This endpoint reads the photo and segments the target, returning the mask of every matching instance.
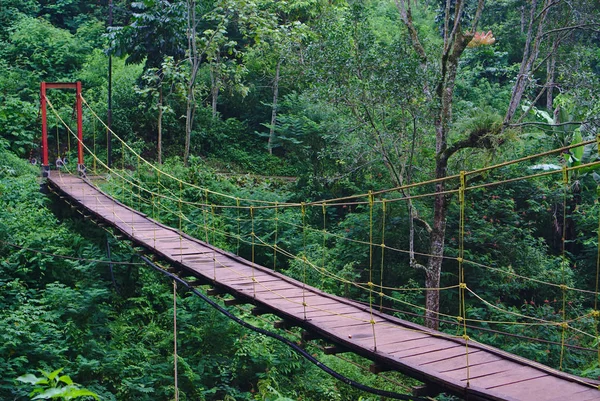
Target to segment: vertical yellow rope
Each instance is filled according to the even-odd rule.
[[[56,130],[56,134],[57,152],[57,160],[60,156],[61,157],[60,147],[59,132],[58,117],[55,117]]]
[[[135,213],[131,213],[131,221],[132,235],[134,234],[135,228],[135,223],[134,216],[135,218]],[[130,204],[131,208],[134,208],[134,192],[133,187],[132,190],[130,192]],[[134,177],[133,176],[133,171],[130,176],[130,180],[133,181]]]
[[[307,305],[306,300],[306,290],[305,290],[307,278],[306,274],[308,261],[307,262],[306,249],[307,251],[306,244],[306,207],[304,202],[302,202],[301,205],[302,224],[303,234],[302,232],[303,238],[303,278],[302,282],[303,286],[302,287],[303,291],[302,292],[304,321],[307,319],[306,308]]]
[[[237,217],[236,222],[237,220],[237,240],[236,253],[239,257],[240,243],[240,235],[241,237],[240,228],[240,199],[236,197],[236,203]]]
[[[209,227],[208,214],[208,189],[205,189],[203,209],[204,224],[205,234],[205,242],[210,245],[209,236],[209,232],[208,225]]]
[[[152,219],[155,220],[155,204],[154,193],[151,193],[151,201],[152,215]],[[156,231],[157,225],[155,224],[153,224],[153,248],[156,248]]]
[[[173,325],[174,333],[174,397],[175,401],[179,401],[178,384],[178,362],[177,339],[177,282],[173,279],[173,317],[174,321]]]
[[[67,130],[67,145],[68,157],[70,160],[71,152],[71,136]]]
[[[120,201],[126,204],[125,182],[126,181],[125,174],[125,170],[123,169],[120,177],[121,179],[121,191],[122,191],[119,197]]]
[[[210,205],[211,213],[211,221],[212,237],[213,245],[215,245],[217,243],[216,238],[216,215],[214,203]]]
[[[138,185],[139,183],[138,190],[138,199],[139,209],[137,210],[141,210],[142,206],[142,184],[141,177],[140,162],[140,158],[138,155],[137,160],[137,170],[136,172],[138,176]]]
[[[155,196],[154,191],[152,191],[150,192],[151,200],[151,207],[152,219],[155,220],[156,220],[156,213]]]
[[[121,142],[122,152],[122,170],[125,171],[125,147],[124,142]]]
[[[594,307],[593,314],[595,321],[595,331],[597,347],[597,354],[598,364],[600,367],[600,334],[598,328],[600,315],[600,311],[598,311],[598,301],[600,278],[600,185],[597,188],[597,192],[596,207],[599,209],[598,216],[597,249],[596,270],[595,292],[594,297]],[[597,140],[597,152],[600,152],[600,135],[597,135],[596,142]]]
[[[161,191],[160,174],[160,170],[157,170],[157,195],[158,195],[156,211],[156,220],[159,220],[160,216],[161,200],[161,194],[160,196]]]
[[[204,241],[208,244],[210,243],[208,239],[208,189],[204,189],[204,202],[202,206],[202,216],[204,219]]]
[[[273,255],[273,270],[276,271],[277,257],[277,251],[278,247],[277,243],[278,241],[278,223],[279,219],[278,202],[275,202],[275,232],[274,236]]]
[[[599,209],[598,218],[597,246],[596,274],[595,290],[594,299],[594,309],[593,314],[595,321],[595,329],[597,348],[597,352],[598,364],[600,367],[600,334],[598,330],[599,321],[600,315],[600,311],[598,311],[598,297],[599,293],[600,273],[600,198],[596,200],[596,205]]]
[[[183,263],[183,246],[182,225],[183,216],[182,209],[182,190],[183,192],[181,180],[179,183],[179,188],[178,209],[178,229],[179,233],[180,251],[180,262]]]
[[[256,282],[254,265],[255,261],[255,243],[254,220],[254,210],[253,206],[250,206],[251,224],[251,259],[252,273],[253,291],[254,299],[256,296]]]
[[[382,224],[381,255],[380,278],[380,294],[379,292],[380,300],[380,312],[384,311],[383,310],[383,299],[385,295],[383,287],[384,275],[384,268],[385,262],[384,264],[385,248],[385,237],[386,215],[386,202],[385,198],[382,202]]]
[[[563,365],[565,346],[566,332],[568,325],[566,318],[567,294],[566,275],[566,267],[567,261],[565,244],[566,246],[566,233],[567,211],[567,197],[569,180],[567,166],[563,165],[562,173],[563,177],[563,214],[561,246],[562,248],[562,261],[561,265],[562,281],[561,290],[562,288],[562,302],[561,345],[559,368],[561,370],[563,369]]]
[[[369,286],[372,287],[373,276],[373,270],[372,272],[373,264],[373,210],[374,202],[373,195],[370,189],[368,194],[369,210]],[[370,290],[370,298],[372,298],[372,288]]]
[[[322,205],[323,224],[323,228],[322,255],[322,269],[321,273],[322,281],[322,288],[326,287],[325,286],[325,282],[326,274],[325,276],[326,268],[326,257],[327,255],[326,251],[327,229],[326,222],[327,224],[326,211],[326,206],[324,202]]]
[[[463,260],[464,262],[464,244],[465,222],[465,201],[466,179],[466,172],[461,170],[460,175],[459,202],[460,209],[459,228],[459,253],[457,258],[459,271],[459,319],[462,323],[463,327],[463,338],[465,342],[466,372],[466,380],[467,388],[470,384],[469,347],[469,338],[467,334],[466,319],[467,318],[466,314],[465,291],[467,287],[465,279]]]
[[[134,208],[135,202],[135,197],[134,199],[135,192],[133,187],[130,192],[130,204],[131,208]],[[128,174],[130,182],[134,182],[135,180],[135,172],[133,171],[130,172],[132,173]],[[132,228],[133,230],[134,218],[134,213],[132,213]]]
[[[204,223],[205,239],[206,244],[210,244],[209,239],[209,233],[208,224],[209,226],[208,217],[208,189],[204,189],[204,203],[202,206],[202,211]],[[217,277],[216,271],[217,267],[216,252],[213,247],[212,257],[213,261],[213,278],[215,281]]]
[[[369,301],[370,323],[372,327],[374,351],[377,351],[377,345],[375,329],[375,321],[373,317],[373,290],[374,286],[373,279],[373,217],[374,199],[373,194],[371,190],[369,190],[368,198],[369,206],[369,280],[368,284],[369,288]]]
[[[96,156],[97,155],[96,148],[96,138],[97,132],[96,123],[96,119],[93,119],[93,153],[94,153],[92,161],[92,169],[94,174],[97,175],[97,171]]]

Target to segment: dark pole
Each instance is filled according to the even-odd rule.
[[[107,121],[107,166],[110,168],[112,165],[112,135],[111,131],[112,127],[112,50],[109,49],[108,70],[108,98]],[[109,0],[109,13],[108,20],[109,28],[112,27],[113,19],[113,5],[112,0]]]

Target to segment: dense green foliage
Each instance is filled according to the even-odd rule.
[[[90,231],[89,224],[54,199],[53,203],[39,191],[36,169],[5,151],[0,151],[0,191],[1,195],[0,238],[1,265],[0,365],[4,373],[0,386],[0,398],[26,400],[32,388],[17,384],[15,378],[39,368],[50,371],[52,366],[63,366],[71,377],[106,400],[143,400],[172,399],[173,393],[173,321],[172,286],[167,280],[141,263],[132,250],[98,228]],[[179,383],[181,399],[259,399],[270,400],[285,399],[280,394],[307,399],[357,399],[360,395],[321,372],[282,344],[241,328],[216,312],[196,297],[181,293],[178,304]],[[373,376],[364,378],[361,369],[321,354],[326,362],[351,377],[384,388],[391,385]],[[262,321],[252,317],[246,308],[237,313],[261,327],[272,328],[273,319]],[[114,264],[112,273],[106,261],[106,240],[110,245]]]
[[[424,54],[420,54],[401,11],[406,1],[226,0],[114,2],[114,26],[107,28],[108,2],[8,0],[0,8],[0,230],[0,399],[26,399],[29,389],[14,380],[26,373],[63,367],[75,380],[107,400],[172,400],[172,289],[168,281],[141,265],[131,249],[69,211],[54,197],[39,193],[38,171],[23,160],[39,157],[39,81],[82,81],[86,102],[103,118],[107,114],[107,54],[113,55],[113,130],[145,159],[162,162],[166,172],[200,187],[235,197],[280,202],[306,202],[401,186],[435,178],[443,150],[435,148],[440,129],[447,131],[448,159],[443,174],[452,175],[596,138],[600,111],[597,93],[600,87],[598,11],[594,2],[487,0],[476,31],[492,31],[497,41],[466,48],[456,61],[456,81],[446,83],[444,24],[446,2],[437,1],[414,5],[411,17]],[[466,192],[464,242],[468,289],[465,314],[475,322],[471,337],[579,375],[598,376],[595,300],[598,246],[598,170],[598,145],[592,144],[470,176],[469,185],[506,181]],[[402,317],[422,323],[423,292],[425,271],[435,211],[431,184],[382,195],[389,206],[347,205],[258,211],[251,217],[232,208],[215,211],[182,207],[190,221],[179,221],[175,200],[156,209],[148,194],[134,194],[110,172],[105,188],[149,215],[217,245],[331,292],[369,302],[367,292],[313,270],[306,274],[303,257],[344,280],[366,283],[372,274],[394,290],[380,304]],[[179,293],[180,399],[357,400],[361,395],[327,377],[280,344],[237,327],[193,297]],[[124,175],[136,178],[153,191],[166,191],[190,202],[223,202],[160,177],[114,140],[113,163]],[[461,243],[458,195],[448,195],[443,264],[440,287],[454,286],[460,281],[456,259]],[[105,173],[107,130],[87,111],[84,116],[85,142],[100,160],[86,156],[86,164]],[[49,160],[76,155],[69,133],[50,112]],[[441,292],[442,329],[455,334],[459,305],[458,290]],[[66,123],[74,123],[72,92],[51,91],[48,99]],[[329,364],[360,381],[393,388],[382,379],[363,375],[352,364],[320,355]],[[263,240],[301,257],[295,260],[274,254],[268,246],[252,248],[251,230]],[[466,1],[461,27],[467,35],[476,16],[477,1]],[[119,264],[110,267],[104,262],[108,245]],[[444,90],[452,92],[450,113],[444,114]],[[367,241],[405,252],[371,250]],[[574,330],[564,337],[559,324],[567,319]],[[243,310],[237,312],[258,325],[269,325]],[[515,87],[525,77],[528,82],[516,102]],[[522,314],[557,325],[532,325]],[[561,357],[561,342],[586,349],[570,349]],[[418,196],[409,202],[390,202],[409,195]],[[518,180],[544,171],[556,174]],[[405,250],[412,238],[415,256]],[[563,183],[562,167],[567,168],[568,184]],[[456,190],[457,179],[446,188]]]

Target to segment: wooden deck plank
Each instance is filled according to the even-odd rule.
[[[514,364],[507,364],[505,360],[499,359],[501,360],[492,361],[475,365],[470,365],[468,369],[464,367],[450,371],[440,371],[441,374],[454,378],[457,380],[465,382],[492,375],[501,374],[505,372],[509,372],[514,368]],[[433,368],[436,369],[435,362]],[[476,354],[471,356],[478,355]]]
[[[556,386],[556,378],[549,376],[545,376],[537,378],[504,385],[496,385],[488,387],[490,389],[494,389],[498,390],[502,387],[502,393],[512,397],[520,397],[524,395],[535,396],[536,400],[543,400],[562,396],[564,400],[575,399],[571,398],[580,388],[580,384],[565,382],[560,384],[560,386]],[[577,398],[579,401],[581,398]]]
[[[308,314],[308,316],[318,322],[319,318],[325,318],[331,316],[331,312],[327,311],[311,310]],[[345,315],[355,313],[356,309],[352,307],[340,306],[342,307],[336,308],[336,314],[343,316]]]
[[[452,373],[459,370],[466,370],[467,362],[472,373],[476,367],[486,364],[488,365],[494,362],[501,361],[503,360],[495,355],[484,352],[479,352],[474,354],[469,354],[468,361],[466,355],[461,355],[454,358],[436,363],[431,363],[434,369],[442,373],[454,374]]]
[[[424,365],[431,362],[443,361],[453,357],[462,355],[466,355],[466,347],[456,344],[452,346],[440,346],[439,349],[432,349],[425,352],[419,352],[404,356],[403,359],[407,360],[411,360],[415,363],[419,365]]]
[[[335,328],[339,326],[344,326],[344,322],[351,320],[359,321],[368,323],[370,320],[370,316],[365,316],[355,310],[352,312],[341,313],[337,310],[332,310],[326,315],[321,316],[317,317],[312,317],[312,319],[320,324],[326,325],[330,328]]]
[[[585,401],[600,400],[600,390],[597,388],[588,388],[588,389],[576,392],[572,394],[570,400]],[[555,398],[547,399],[547,401],[565,401],[565,398],[563,396],[557,397],[554,394]]]
[[[237,270],[220,267],[220,269],[218,272],[218,277],[220,281],[226,284],[234,284],[239,281],[251,281],[257,284],[263,284],[275,281],[280,281],[271,276],[258,271],[256,272],[241,270]]]
[[[474,378],[469,378],[469,383],[483,388],[490,389],[504,385],[509,384],[519,383],[533,379],[548,376],[546,372],[526,366],[522,366],[502,372],[496,374],[483,376]]]
[[[376,336],[378,349],[383,352],[390,353],[401,348],[405,348],[406,349],[412,346],[413,341],[430,338],[430,336],[421,334],[416,332],[399,328],[379,329],[377,327]],[[360,345],[360,341],[355,342]]]
[[[421,338],[421,337],[413,339],[409,339],[410,343],[404,345],[396,350],[391,352],[392,355],[397,358],[402,358],[405,356],[409,356],[417,352],[422,351],[426,351],[430,348],[437,349],[441,346],[450,347],[457,344],[446,340],[432,344],[431,337]]]

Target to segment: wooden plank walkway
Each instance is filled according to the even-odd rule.
[[[275,314],[341,347],[366,357],[384,367],[402,372],[423,382],[435,389],[471,400],[494,400],[577,401],[600,400],[598,382],[566,374],[470,340],[467,348],[463,339],[454,337],[368,309],[363,305],[325,293],[264,267],[257,265],[158,223],[139,212],[124,206],[79,177],[54,172],[47,182],[51,188],[98,221],[112,226],[135,243],[146,248],[181,270],[180,275],[186,277],[192,276],[231,294],[242,301],[249,302],[269,313]]]

